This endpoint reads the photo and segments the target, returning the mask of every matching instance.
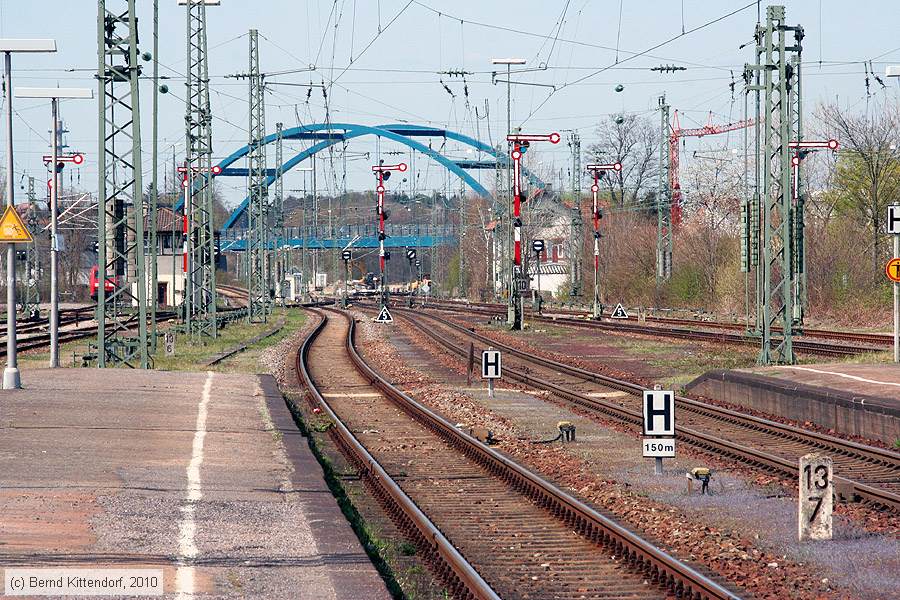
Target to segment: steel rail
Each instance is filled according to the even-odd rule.
[[[614,324],[605,322],[562,316],[538,316],[532,314],[529,318],[534,321],[551,324],[557,324],[586,329],[600,329],[608,331],[714,342],[732,343],[738,345],[758,345],[758,338],[731,333],[639,325],[619,322]],[[795,339],[793,343],[796,350],[824,356],[853,356],[864,353],[881,351],[880,349],[860,346],[849,346],[845,344],[834,344]],[[479,314],[497,315],[502,316],[498,309],[494,308],[472,306],[463,304],[431,304],[430,308],[441,310],[464,311]]]
[[[308,367],[310,347],[324,329],[328,319],[324,312],[316,309],[307,309],[321,319],[303,342],[296,356],[296,368],[312,398],[312,402],[321,408],[335,425],[331,429],[338,444],[376,491],[381,501],[387,504],[408,523],[407,531],[413,533],[436,555],[437,565],[436,571],[456,595],[481,600],[499,600],[499,597],[432,522],[415,504],[343,423],[319,391],[311,377]],[[351,318],[347,341],[348,348],[352,347],[354,324]]]
[[[537,504],[546,508],[558,518],[563,519],[575,531],[598,544],[614,548],[637,572],[641,572],[653,583],[679,596],[702,599],[725,598],[736,598],[734,593],[605,516],[462,431],[446,420],[396,388],[367,364],[357,351],[355,345],[355,324],[352,319],[345,346],[359,372],[384,394],[413,418],[491,472],[506,481]],[[308,374],[304,374],[309,386]],[[317,401],[324,403],[320,395]]]
[[[866,461],[886,465],[897,465],[900,457],[896,452],[833,437],[697,401],[686,397],[675,395],[677,405],[706,416],[744,425],[751,424],[755,427],[785,438],[794,439],[844,455],[856,454]],[[468,352],[408,316],[412,314],[428,318],[458,331],[484,344],[499,348],[517,357],[615,389],[638,395],[645,389],[640,385],[606,376],[525,352],[483,336],[457,324],[427,313],[413,313],[407,309],[395,307],[395,311],[423,333],[457,355],[465,357]],[[694,445],[750,464],[769,467],[792,477],[797,477],[799,467],[797,463],[769,453],[685,427],[679,427],[679,437]],[[511,368],[507,367],[503,370],[522,383],[552,392],[576,404],[638,426],[642,424],[642,414],[619,405],[585,396],[554,383]],[[860,482],[835,475],[836,491],[850,501],[856,497],[894,511],[900,511],[900,495]],[[480,362],[480,356],[474,358]]]
[[[863,342],[881,346],[893,344],[893,339],[890,334],[844,331],[836,331],[814,328],[803,328],[801,335],[805,337]],[[713,329],[724,329],[734,331],[746,331],[746,324],[739,323],[647,315],[646,321],[655,323],[688,326],[705,327]],[[455,307],[477,308],[485,310],[498,310],[505,309],[505,305],[478,302],[472,303],[446,301],[444,302],[432,302],[431,306],[440,307],[444,306]],[[577,320],[579,315],[585,315],[590,311],[559,308],[552,313],[564,318],[573,318]],[[528,318],[553,319],[550,315],[536,315],[531,311]],[[876,348],[860,348],[860,351],[880,351]],[[817,343],[810,340],[799,340],[804,344]],[[781,332],[780,327],[773,327],[773,332]],[[757,341],[751,336],[739,336],[751,339]]]

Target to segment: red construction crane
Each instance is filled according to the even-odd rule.
[[[696,128],[681,129],[677,110],[675,110],[671,125],[671,131],[669,139],[670,153],[670,185],[672,193],[671,204],[671,218],[673,226],[680,224],[682,211],[681,202],[681,192],[679,174],[679,138],[688,137],[700,137],[728,132],[745,128],[753,125],[752,119],[738,121],[722,125],[715,125],[711,123],[712,113],[710,112],[707,125]]]

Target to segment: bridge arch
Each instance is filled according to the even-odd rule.
[[[392,124],[373,126],[345,123],[311,124],[287,129],[282,132],[283,139],[306,139],[319,141],[286,161],[276,169],[267,169],[266,186],[273,184],[278,174],[287,172],[314,154],[337,143],[365,135],[375,135],[399,142],[430,157],[459,177],[474,191],[483,197],[490,198],[490,192],[466,171],[470,166],[451,160],[429,147],[411,138],[416,137],[441,137],[460,142],[489,155],[493,161],[474,161],[482,168],[498,162],[505,164],[507,160],[505,153],[500,154],[486,143],[461,133],[441,128],[410,124]],[[250,145],[244,145],[218,163],[221,172],[218,176],[247,175],[247,169],[235,169],[230,166],[250,152]],[[234,210],[225,224],[226,229],[233,227],[249,205],[249,198],[245,198],[243,202]],[[545,184],[526,170],[526,174],[534,185],[542,188]],[[263,138],[262,143],[267,144],[277,141],[277,134],[269,134]],[[179,210],[183,204],[183,197],[176,206]]]

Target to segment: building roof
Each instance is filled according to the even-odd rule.
[[[171,232],[173,225],[173,216],[175,214],[171,208],[163,207],[157,207],[157,232]],[[144,223],[145,231],[149,231],[150,224],[149,215],[148,213],[145,217]],[[180,232],[181,228],[180,223],[175,225]]]

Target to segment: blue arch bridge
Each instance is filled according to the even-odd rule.
[[[505,151],[496,149],[470,136],[442,128],[409,124],[390,124],[375,126],[346,123],[322,123],[304,125],[283,130],[282,135],[283,140],[310,140],[311,145],[275,168],[267,169],[266,187],[270,186],[282,174],[292,169],[315,154],[332,146],[362,136],[374,136],[398,142],[430,158],[460,178],[472,191],[485,198],[495,200],[490,193],[469,171],[507,166],[509,161]],[[353,245],[357,247],[374,247],[378,246],[376,233],[371,226],[362,225],[339,228],[330,231],[322,226],[314,231],[310,227],[293,228],[279,244],[299,247],[316,248],[342,248],[358,236]],[[442,226],[399,225],[388,228],[386,242],[389,247],[425,247],[455,243],[455,230]],[[222,250],[240,251],[246,248],[245,237],[238,227],[249,204],[247,196],[229,216],[220,234]],[[415,138],[451,140],[467,145],[477,151],[478,160],[453,160]],[[221,170],[217,177],[248,177],[249,169],[231,166],[249,154],[251,146],[245,145],[220,161],[217,165]],[[545,188],[544,183],[526,169],[522,171],[534,187]],[[276,142],[278,134],[269,134],[262,139],[262,145]],[[179,211],[183,205],[183,197],[175,206]]]

